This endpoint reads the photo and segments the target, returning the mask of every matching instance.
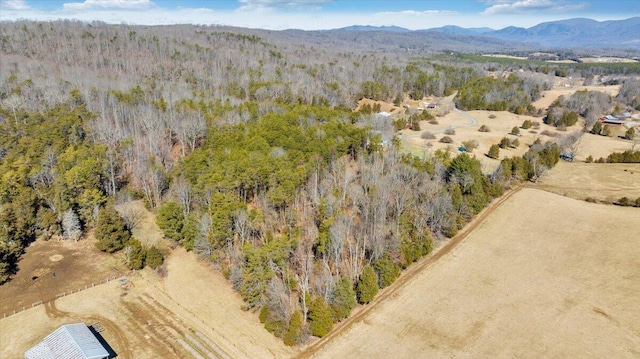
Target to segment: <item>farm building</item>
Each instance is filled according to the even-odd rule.
[[[606,116],[600,118],[599,120],[604,123],[611,124],[617,124],[619,125],[624,124],[625,121],[614,116],[610,115],[606,115]]]
[[[28,350],[24,354],[25,359],[54,359],[58,358],[73,359],[105,359],[109,357],[109,353],[85,324],[81,323],[76,323],[62,326],[44,338],[44,340]]]

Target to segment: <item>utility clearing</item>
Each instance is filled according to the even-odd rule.
[[[619,358],[637,358],[640,354],[640,305],[636,299],[640,289],[640,251],[638,231],[640,227],[640,209],[589,203],[536,189],[527,188],[518,192],[497,208],[456,247],[426,270],[421,271],[366,316],[315,352],[314,358],[356,357],[361,358],[413,358],[417,357],[460,358],[538,358],[542,357]]]

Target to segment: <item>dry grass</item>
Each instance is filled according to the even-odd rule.
[[[590,134],[585,134],[578,148],[575,158],[578,161],[583,161],[590,155],[596,160],[601,157],[605,158],[610,154],[614,152],[623,152],[631,149],[632,145],[631,141],[620,138],[619,135],[623,134],[626,129],[621,126],[612,126],[613,136],[602,136]]]
[[[526,189],[516,194],[495,211],[456,248],[427,270],[420,273],[362,321],[353,325],[348,331],[325,346],[315,357],[322,358],[405,358],[428,357],[501,358],[579,357],[584,358],[637,358],[640,354],[640,305],[637,300],[640,284],[636,274],[640,272],[640,248],[630,234],[636,233],[640,220],[637,209],[593,204],[534,189]]]
[[[519,127],[526,119],[541,122],[540,118],[522,115],[518,115],[504,111],[500,112],[492,111],[468,111],[467,114],[475,119],[477,123],[470,127],[461,127],[455,128],[454,144],[445,144],[432,141],[433,146],[426,148],[424,139],[409,130],[401,131],[403,142],[403,149],[417,155],[422,155],[426,151],[433,152],[439,149],[446,150],[449,145],[455,148],[455,153],[464,141],[477,140],[479,145],[472,153],[482,162],[484,172],[491,172],[497,168],[499,161],[485,156],[492,144],[498,144],[503,137],[507,137],[512,140],[517,138],[521,144],[517,149],[500,150],[500,159],[506,157],[521,156],[528,150],[528,146],[538,138],[545,142],[553,138],[537,133],[521,130],[521,138],[509,134],[513,127]],[[440,123],[436,126],[421,121],[421,129],[434,133],[441,132],[452,126],[463,126],[469,123],[468,119],[458,112],[452,111],[440,119]],[[546,130],[553,135],[557,132],[555,128],[541,123],[540,130]],[[484,125],[490,128],[491,132],[481,132],[477,131]],[[577,129],[578,125],[569,127],[569,131]]]
[[[100,322],[106,329],[102,334],[118,355],[123,358],[162,358],[189,357],[180,342],[195,337],[207,338],[197,340],[218,355],[239,358],[278,358],[290,356],[293,352],[279,340],[263,329],[255,313],[240,311],[242,301],[223,277],[182,249],[178,249],[167,259],[168,277],[161,280],[153,271],[145,270],[129,278],[135,285],[124,291],[117,280],[58,299],[52,304],[37,307],[0,320],[0,358],[18,358],[27,349],[62,324],[76,322]]]
[[[538,183],[537,187],[548,191],[578,199],[592,198],[599,201],[612,202],[625,196],[634,200],[640,197],[640,164],[603,164],[595,163],[589,164],[585,163],[560,161],[554,168],[544,174]]]
[[[564,96],[567,98],[577,91],[581,91],[585,90],[592,91],[599,91],[616,97],[620,89],[620,85],[604,86],[581,86],[584,80],[582,79],[574,79],[556,78],[556,82],[554,88],[547,91],[543,91],[541,98],[531,104],[535,107],[545,110],[560,96]],[[566,87],[565,85],[569,85],[571,87]]]

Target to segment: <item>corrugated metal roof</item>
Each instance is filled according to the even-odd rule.
[[[47,336],[42,342],[25,352],[25,359],[54,359],[58,358],[73,359],[101,359],[106,358],[110,355],[85,324],[81,323],[63,325],[59,328]]]

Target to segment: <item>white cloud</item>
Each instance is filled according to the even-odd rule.
[[[63,3],[63,9],[76,10],[105,9],[147,9],[154,6],[153,2],[149,0],[85,0],[81,2]]]
[[[576,3],[564,1],[548,0],[489,0],[484,2],[492,5],[484,10],[483,14],[487,15],[504,14],[543,13],[541,12],[551,13],[564,12],[583,9],[587,7],[587,3]]]
[[[242,11],[247,11],[269,9],[294,9],[307,8],[311,7],[317,9],[321,5],[325,3],[331,2],[334,0],[239,0],[240,3],[244,4],[237,10]]]
[[[7,10],[26,10],[30,9],[30,7],[26,2],[26,0],[1,0],[0,3],[0,8]]]
[[[381,16],[431,16],[446,15],[450,15],[457,14],[457,11],[445,10],[427,10],[423,11],[407,10],[402,11],[392,12],[382,12],[375,14]]]

